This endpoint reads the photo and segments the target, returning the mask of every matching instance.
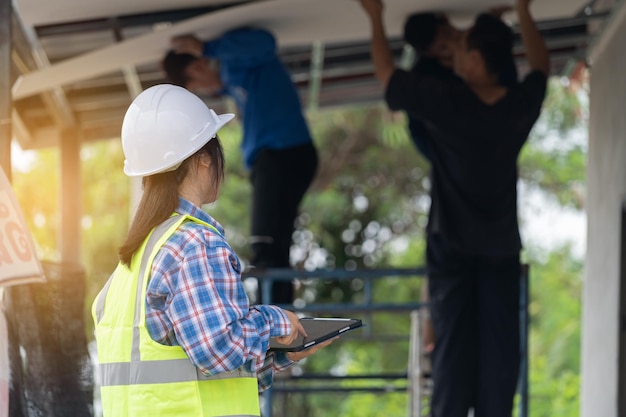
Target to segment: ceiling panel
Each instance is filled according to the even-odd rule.
[[[310,44],[314,39],[328,44],[363,40],[369,37],[369,26],[367,18],[355,0],[268,0],[251,2],[182,21],[172,25],[82,54],[55,64],[50,67],[24,75],[14,86],[13,95],[18,99],[73,82],[117,71],[124,67],[144,64],[158,61],[166,52],[170,37],[178,34],[192,32],[203,38],[211,38],[235,26],[252,25],[264,27],[274,31],[281,47]],[[386,3],[385,15],[389,36],[399,36],[406,16],[417,10],[444,10],[450,13],[458,22],[477,12],[503,3],[496,0],[475,0],[470,3],[464,0],[391,0]],[[538,20],[574,15],[582,8],[586,0],[544,0],[534,3],[534,13]],[[130,7],[117,0],[93,4],[93,9],[80,14],[76,11],[76,16],[86,19],[107,12],[116,4],[125,11]],[[163,2],[159,0],[138,0],[130,2],[137,11],[163,6]],[[62,8],[83,8],[84,1],[57,0],[53,3]],[[35,0],[17,0],[26,3],[24,21],[34,21],[35,8],[31,2]],[[34,14],[29,19],[27,11]]]
[[[169,10],[173,8],[173,2],[169,0],[56,0],[49,1],[33,0],[15,0],[14,3],[25,23],[30,26],[35,26],[76,21],[82,21],[123,15],[138,14]],[[387,9],[400,11],[437,9],[459,14],[472,13],[489,7],[511,3],[511,1],[485,0],[413,0],[409,1],[395,0],[387,0],[386,5]],[[277,17],[296,13],[303,17],[309,17],[309,12],[313,11],[312,17],[322,14],[326,20],[337,16],[326,13],[336,7],[340,9],[356,7],[355,0],[320,0],[308,1],[308,6],[296,0],[282,1]],[[534,5],[540,18],[550,18],[570,15],[584,6],[589,0],[536,0]],[[174,3],[176,9],[213,6],[223,6],[229,4],[263,2],[251,0],[179,0]]]
[[[174,2],[170,0],[53,0],[46,1],[37,0],[14,0],[14,4],[25,24],[31,26],[35,26],[107,18],[113,16],[148,13],[153,12],[174,9],[225,5],[246,2],[246,0],[178,0]]]

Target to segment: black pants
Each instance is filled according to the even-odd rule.
[[[312,143],[292,148],[277,150],[266,149],[259,152],[252,168],[251,179],[253,190],[251,245],[253,254],[252,265],[258,268],[285,268],[290,266],[289,254],[294,230],[294,221],[297,216],[299,206],[316,173],[318,161],[316,151]],[[293,284],[289,282],[275,282],[272,287],[272,303],[293,303]]]
[[[432,417],[467,417],[469,408],[473,408],[475,417],[511,417],[520,364],[519,325],[520,263],[518,254],[507,256],[479,256],[465,254],[451,247],[438,234],[428,237],[427,254],[431,316],[436,336],[435,348],[432,354],[433,389],[432,406]]]

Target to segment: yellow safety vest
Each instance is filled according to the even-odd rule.
[[[92,306],[98,355],[101,398],[104,417],[150,417],[195,416],[199,417],[238,416],[260,416],[257,379],[255,375],[240,369],[207,377],[193,364],[180,346],[166,346],[152,340],[145,325],[145,305],[146,291],[152,263],[157,253],[166,241],[184,221],[189,220],[213,227],[189,215],[172,217],[152,231],[137,253],[133,257],[130,268],[120,263],[109,280],[96,298]]]

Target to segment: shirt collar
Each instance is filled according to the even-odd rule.
[[[212,226],[216,228],[223,237],[224,234],[224,229],[222,225],[213,218],[206,212],[189,201],[179,196],[179,205],[176,212],[182,215],[188,215],[210,224]]]

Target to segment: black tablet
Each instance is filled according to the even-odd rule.
[[[310,318],[301,318],[300,321],[304,328],[307,334],[306,338],[300,336],[290,345],[282,345],[276,342],[274,338],[270,339],[270,350],[276,351],[295,352],[301,351],[323,342],[351,330],[362,327],[362,323],[360,319],[344,318]]]

